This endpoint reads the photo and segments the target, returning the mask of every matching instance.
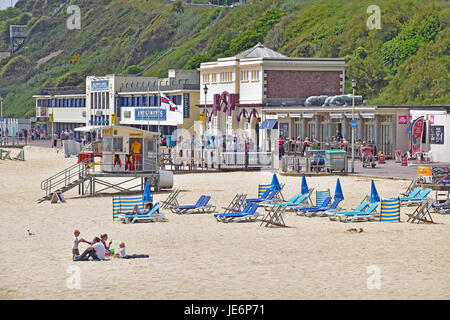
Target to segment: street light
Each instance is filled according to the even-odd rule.
[[[357,83],[357,81],[354,77],[351,82],[352,86],[352,92],[353,90],[352,97],[352,121],[351,125],[352,133],[352,165],[351,172],[354,173],[354,168],[355,152],[354,148],[355,140],[355,129],[356,129],[354,113],[355,105],[355,91]]]
[[[203,89],[205,96],[204,114],[204,133],[206,139],[206,131],[207,127],[206,123],[207,119],[207,98],[208,88],[206,84],[205,85]]]

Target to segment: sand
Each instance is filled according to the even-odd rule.
[[[26,161],[0,161],[0,299],[446,299],[450,298],[449,259],[449,230],[450,216],[432,215],[437,224],[431,225],[406,223],[405,213],[413,209],[402,209],[402,223],[365,222],[354,224],[332,222],[325,218],[298,217],[289,212],[284,219],[291,228],[265,228],[256,223],[227,224],[217,223],[212,215],[198,215],[180,216],[166,211],[168,222],[127,225],[112,221],[112,200],[110,195],[92,198],[79,197],[76,189],[66,193],[67,203],[51,204],[47,201],[39,204],[35,201],[43,195],[39,182],[76,162],[75,158],[66,158],[55,150],[35,147],[25,147]],[[184,174],[175,176],[175,187],[182,189],[179,199],[181,204],[189,204],[196,201],[200,194],[209,194],[218,208],[227,205],[237,192],[244,192],[256,197],[258,183],[270,183],[272,173],[260,172],[235,172],[228,173]],[[74,228],[81,230],[81,236],[89,239],[106,232],[113,241],[112,247],[117,250],[119,242],[125,242],[128,254],[149,254],[151,258],[128,260],[114,259],[104,262],[73,262],[71,251]],[[370,178],[341,177],[345,199],[341,206],[353,209],[370,190]],[[381,198],[396,195],[407,187],[408,181],[376,179],[375,183]],[[337,177],[308,177],[308,184],[317,190],[334,189]],[[280,181],[286,184],[283,194],[288,198],[300,190],[300,177],[280,177]],[[154,195],[157,200],[166,199],[168,192]],[[364,228],[362,233],[345,232],[351,228]],[[80,244],[80,252],[86,248],[86,244]],[[28,228],[34,235],[27,235]]]

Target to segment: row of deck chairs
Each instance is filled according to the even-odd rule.
[[[14,154],[12,150],[10,150],[0,149],[0,160],[19,160],[23,161],[23,150],[16,150]]]
[[[418,205],[427,199],[427,197],[430,193],[432,189],[427,188],[422,190],[422,187],[418,187],[412,191],[405,197],[400,197],[401,205],[404,206],[413,206]]]
[[[119,197],[113,197],[113,220],[118,219],[124,223],[128,224],[138,222],[158,222],[165,221],[166,218],[164,213],[159,212],[160,206],[159,202],[155,202],[152,208],[148,213],[142,214],[130,214],[133,210],[135,205],[137,205],[140,211],[144,210],[144,204],[142,196],[138,197],[131,197],[127,198]]]

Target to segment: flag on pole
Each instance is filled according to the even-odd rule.
[[[162,93],[161,94],[161,105],[164,104],[169,106],[169,110],[172,111],[176,111],[181,112],[178,109],[177,105],[168,98]]]

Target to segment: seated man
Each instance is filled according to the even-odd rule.
[[[94,261],[107,260],[105,258],[105,254],[106,250],[103,244],[98,237],[95,237],[92,242],[92,245],[87,248],[81,255],[75,257],[74,261],[89,261],[90,256]],[[89,243],[91,242],[85,241],[83,241]]]

